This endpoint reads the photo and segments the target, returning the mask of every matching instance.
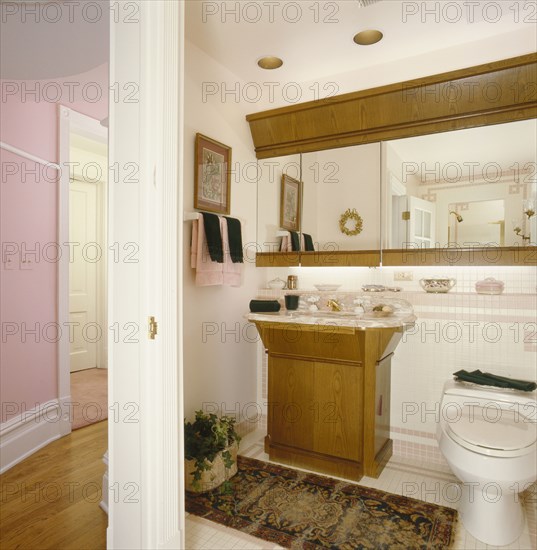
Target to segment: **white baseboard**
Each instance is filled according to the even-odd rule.
[[[106,469],[103,475],[102,484],[102,499],[99,505],[103,511],[108,514],[108,492],[109,488],[108,475],[108,449],[104,455],[102,461],[106,465]]]
[[[71,422],[65,404],[70,401],[70,397],[64,398],[51,400],[21,414],[0,425],[0,474],[4,472],[53,441],[71,432]]]

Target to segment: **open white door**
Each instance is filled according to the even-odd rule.
[[[408,196],[408,209],[410,216],[408,223],[408,227],[407,242],[411,243],[415,243],[421,248],[430,248],[434,247],[435,237],[435,221],[436,204],[419,198],[414,196]]]
[[[98,271],[96,262],[86,260],[82,251],[91,243],[98,243],[97,212],[98,190],[96,183],[73,178],[69,187],[69,241],[80,244],[73,248],[69,266],[69,321],[76,327],[84,327],[90,324],[97,325],[97,283]],[[97,337],[85,338],[82,330],[74,330],[72,339],[70,343],[70,372],[97,368]]]
[[[108,549],[140,549],[181,548],[184,517],[182,495],[182,413],[181,362],[177,352],[181,334],[178,291],[182,241],[176,218],[182,207],[177,200],[181,185],[182,115],[180,106],[182,100],[183,2],[129,0],[116,3],[111,15],[111,58],[109,212],[109,322],[110,326],[109,359],[109,488],[108,499],[109,521],[107,544]],[[156,339],[148,339],[148,319],[152,315],[159,324]]]

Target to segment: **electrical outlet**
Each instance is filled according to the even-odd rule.
[[[413,279],[413,272],[409,271],[399,271],[394,273],[394,280],[397,281],[412,281]]]

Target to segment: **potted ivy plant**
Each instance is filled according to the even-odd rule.
[[[200,410],[195,413],[195,422],[185,422],[184,430],[185,446],[185,484],[188,491],[199,493],[210,491],[222,485],[222,490],[227,492],[230,488],[229,479],[237,473],[237,454],[240,438],[235,429],[235,419],[229,416],[218,416],[212,413],[207,414]]]

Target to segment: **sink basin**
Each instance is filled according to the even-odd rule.
[[[347,311],[336,312],[330,311],[314,311],[316,312],[308,311],[304,311],[300,312],[296,311],[297,312],[288,312],[288,316],[289,315],[293,317],[302,316],[307,316],[316,318],[337,317],[335,318],[345,317],[362,318],[364,313],[358,313]]]
[[[364,314],[360,313],[354,313],[354,311],[289,311],[286,313],[292,317],[349,317],[356,317],[358,320]]]

